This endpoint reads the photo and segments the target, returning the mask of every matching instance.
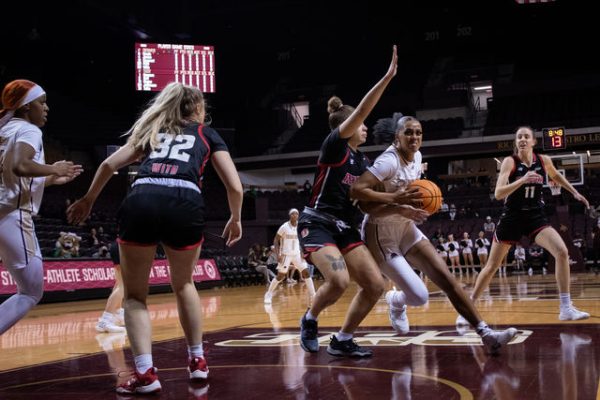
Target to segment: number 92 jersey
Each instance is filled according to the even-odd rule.
[[[192,182],[200,187],[203,171],[212,153],[219,151],[228,151],[227,145],[214,129],[198,124],[191,124],[186,127],[178,134],[158,133],[159,145],[145,157],[140,166],[136,179],[147,178],[164,178],[179,179]]]

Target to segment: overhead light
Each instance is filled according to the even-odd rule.
[[[473,90],[478,91],[487,90],[492,89],[492,85],[487,85],[483,86],[479,86],[473,87]]]

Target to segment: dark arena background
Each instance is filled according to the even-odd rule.
[[[415,1],[350,3],[299,1],[80,1],[66,2],[10,2],[1,6],[0,84],[24,77],[44,87],[50,111],[43,132],[46,163],[69,159],[83,165],[85,172],[69,185],[47,187],[35,229],[44,260],[44,296],[40,304],[0,338],[0,399],[130,399],[113,391],[134,365],[126,332],[103,333],[95,330],[115,278],[107,247],[117,237],[116,213],[138,170],[135,164],[115,174],[97,201],[89,219],[75,227],[66,222],[65,208],[85,193],[100,163],[125,143],[127,131],[162,84],[177,80],[203,89],[210,123],[226,142],[245,190],[242,213],[243,239],[228,249],[220,236],[229,214],[225,188],[209,164],[202,186],[207,212],[205,240],[194,276],[202,306],[205,353],[211,373],[207,381],[189,382],[186,367],[186,345],[174,296],[169,290],[169,265],[160,247],[151,271],[149,305],[153,334],[153,357],[164,389],[152,398],[169,399],[567,399],[600,399],[600,265],[600,62],[596,54],[600,40],[595,9],[590,4],[565,0]],[[520,241],[527,257],[521,263],[511,248],[505,265],[475,305],[494,330],[515,326],[519,332],[497,357],[488,355],[473,328],[462,330],[454,326],[457,314],[444,293],[423,275],[430,297],[426,305],[408,308],[411,329],[406,335],[393,331],[383,295],[354,335],[357,343],[374,351],[372,359],[335,358],[325,352],[330,336],[338,331],[357,287],[353,283],[339,301],[319,315],[319,353],[304,353],[299,344],[299,322],[308,305],[306,284],[295,274],[278,286],[270,303],[263,302],[269,278],[247,260],[257,250],[265,267],[276,232],[292,207],[302,210],[309,200],[321,144],[329,132],[326,101],[335,94],[354,107],[388,69],[392,45],[398,45],[398,72],[366,121],[368,137],[361,150],[373,161],[394,139],[382,122],[396,113],[415,116],[423,126],[423,161],[427,163],[426,177],[441,187],[445,206],[419,227],[438,246],[449,236],[491,239],[504,204],[493,196],[501,161],[512,154],[516,128],[529,125],[537,139],[536,150],[551,157],[556,168],[592,205],[587,209],[564,189],[544,188],[545,212],[569,249],[572,302],[591,317],[580,321],[559,321],[554,258],[525,237]],[[481,268],[477,255],[471,268],[462,254],[454,276],[469,293]],[[16,293],[16,284],[0,263],[0,301]],[[66,254],[63,243],[68,233],[79,245],[78,253]],[[325,283],[316,268],[313,274],[316,289]]]

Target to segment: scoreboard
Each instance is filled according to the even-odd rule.
[[[135,71],[136,91],[160,91],[168,84],[172,82],[178,82],[199,88],[204,93],[215,93],[215,69],[214,46],[169,44],[135,43]]]
[[[564,127],[560,127],[558,128],[546,128],[542,129],[542,144],[544,150],[555,150],[566,149],[566,132]]]

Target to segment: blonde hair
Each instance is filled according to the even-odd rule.
[[[162,131],[171,134],[179,134],[184,126],[189,123],[189,118],[198,112],[198,105],[201,105],[202,115],[204,112],[204,100],[202,92],[198,89],[193,87],[184,85],[178,82],[172,82],[165,87],[158,95],[151,100],[148,107],[125,135],[130,135],[127,143],[131,145],[137,150],[142,150],[144,151],[157,148],[159,143],[157,134]]]

